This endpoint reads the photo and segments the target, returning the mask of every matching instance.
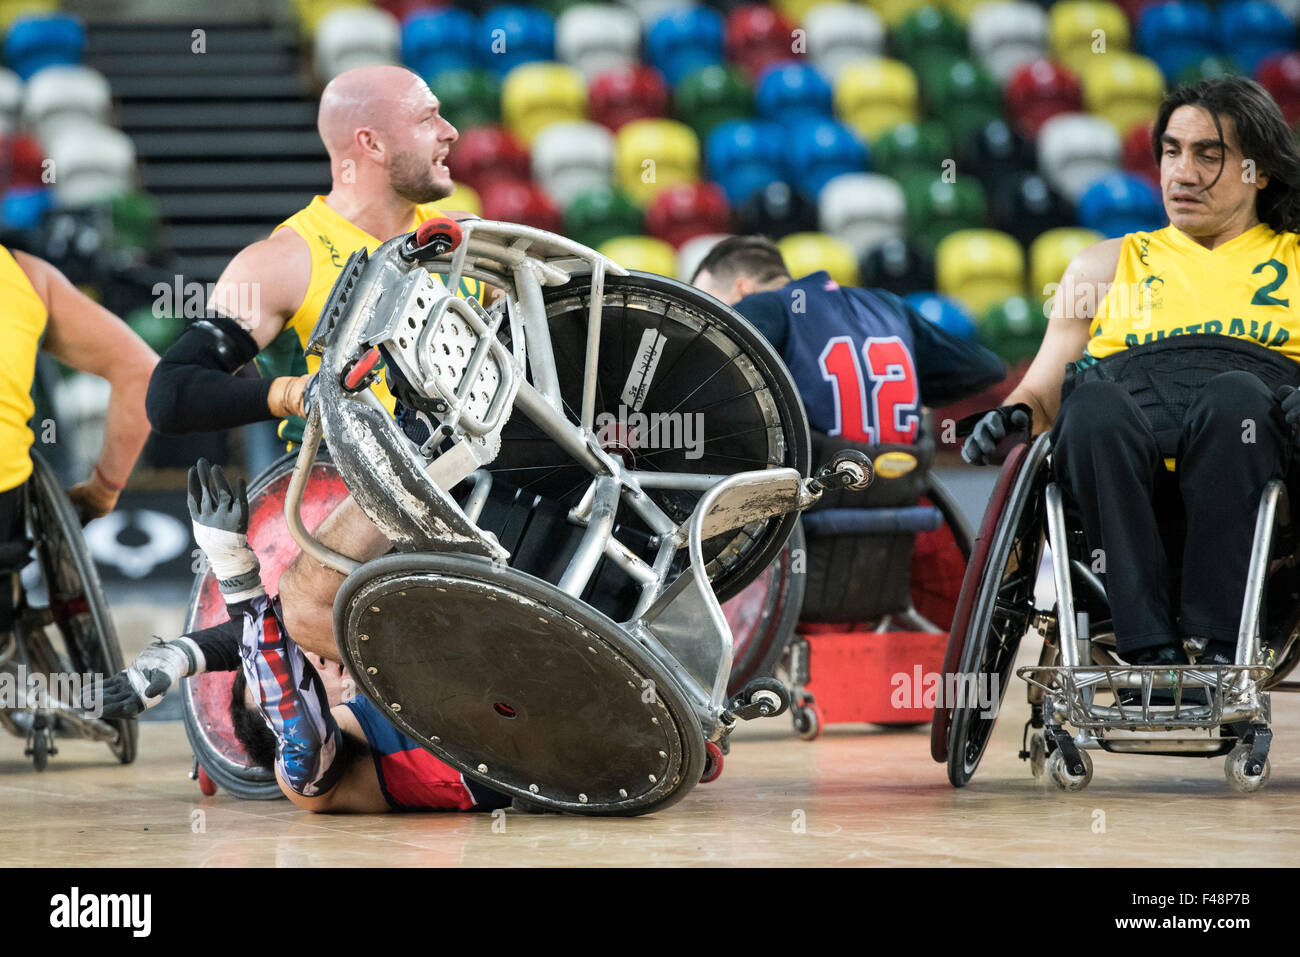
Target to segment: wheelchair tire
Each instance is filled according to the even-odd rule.
[[[811,455],[807,419],[790,374],[766,340],[737,313],[685,283],[646,272],[604,277],[596,414],[616,417],[634,371],[646,362],[646,348],[653,349],[652,379],[633,410],[645,414],[701,415],[699,457],[686,448],[627,449],[630,470],[728,474],[754,469],[791,466],[807,477]],[[501,455],[488,467],[516,485],[570,506],[576,505],[592,476],[522,415],[517,414],[505,425]],[[790,513],[714,537],[703,544],[714,590],[721,602],[736,595],[774,560],[792,532],[798,515]],[[563,402],[575,420],[581,407],[591,282],[588,275],[543,291]],[[688,518],[702,492],[650,488],[646,493],[676,523]]]
[[[1045,479],[1043,467],[1051,442],[1045,434],[1032,444],[1015,447],[1004,464],[987,507],[962,586],[943,668],[945,697],[936,711],[931,733],[931,755],[938,761],[947,763],[950,782],[959,788],[967,783],[977,767],[992,732],[997,714],[984,715],[979,701],[947,701],[948,675],[957,674],[968,689],[967,678],[975,680],[975,691],[994,683],[999,708],[1008,686],[1020,640],[1028,626],[1027,617],[1031,613],[1043,532],[1040,498]]]
[[[34,449],[31,456],[33,471],[28,484],[28,514],[43,580],[48,594],[49,613],[62,636],[72,673],[110,676],[124,669],[122,654],[100,578],[81,531],[82,526],[70,500],[50,465]],[[109,721],[118,731],[118,739],[108,746],[122,764],[133,763],[138,751],[138,721],[134,718]]]
[[[201,768],[214,783],[239,798],[250,800],[269,800],[283,797],[272,771],[254,765],[234,735],[227,709],[235,672],[210,672],[182,681],[182,709],[186,735]],[[262,580],[273,591],[282,572],[299,552],[283,518],[283,500],[297,456],[296,452],[280,457],[253,481],[248,491],[250,510],[249,540],[256,548],[262,564]],[[302,507],[304,521],[311,529],[348,494],[337,471],[322,455],[315,464]],[[216,625],[228,619],[226,608],[210,570],[205,567],[197,578],[191,591],[184,632]]]
[[[789,643],[793,639],[803,601],[807,573],[799,559],[806,547],[801,523],[796,523],[794,531],[777,558],[763,574],[722,607],[732,626],[735,646],[731,673],[728,684],[728,695],[735,695],[753,679],[773,675]],[[748,602],[759,603],[756,618],[752,608],[742,607]],[[736,626],[744,627],[743,633]]]

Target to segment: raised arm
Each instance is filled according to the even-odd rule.
[[[42,348],[70,367],[105,378],[111,387],[103,448],[90,477],[70,490],[70,496],[85,516],[98,517],[111,512],[148,437],[149,425],[145,412],[145,394],[151,374],[159,359],[155,352],[119,318],[76,289],[63,274],[44,260],[15,250],[14,257],[47,308],[48,322]]]

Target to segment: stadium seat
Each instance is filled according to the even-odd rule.
[[[964,27],[968,27],[976,10],[989,0],[939,0],[939,6],[949,13],[957,17]]]
[[[557,233],[562,225],[560,210],[540,186],[526,180],[505,178],[489,180],[482,190],[483,218],[518,223]]]
[[[566,207],[572,200],[585,191],[608,187],[611,181],[613,166],[613,136],[606,127],[594,123],[575,121],[554,123],[543,129],[533,142],[531,155],[533,179],[562,207]]]
[[[701,163],[699,140],[690,128],[675,120],[637,120],[624,126],[617,132],[615,148],[615,172],[617,184],[633,202],[644,207],[658,191],[669,186],[697,182]]]
[[[968,135],[957,155],[957,168],[960,173],[972,173],[987,190],[991,190],[999,179],[1036,168],[1033,143],[1017,133],[1000,117],[989,121]]]
[[[888,176],[869,173],[846,173],[831,179],[818,194],[820,231],[833,236],[848,245],[859,259],[869,250],[891,238],[902,238],[906,231],[906,205],[901,186]]]
[[[682,6],[663,14],[649,27],[646,38],[646,61],[662,73],[670,86],[674,87],[688,74],[704,66],[723,62],[723,45],[724,29],[722,17],[717,11],[701,6]]]
[[[692,127],[701,139],[707,138],[715,126],[723,122],[748,118],[753,115],[753,91],[745,77],[736,67],[724,65],[705,66],[687,75],[674,92],[675,112],[678,118]]]
[[[13,71],[0,67],[0,135],[6,134],[13,131],[17,125],[24,98],[24,89],[22,81]]]
[[[925,6],[908,14],[898,26],[891,31],[890,40],[894,56],[916,69],[922,60],[931,58],[945,52],[964,57],[968,51],[967,32],[960,20],[951,13],[936,6]]]
[[[782,181],[774,181],[752,194],[736,211],[737,232],[744,234],[762,234],[774,239],[797,233],[815,231],[817,227],[817,210],[814,203],[802,195],[789,183]]]
[[[477,126],[499,124],[500,117],[501,84],[495,75],[483,69],[453,69],[440,72],[428,80],[432,92],[439,98],[442,114],[463,131]]]
[[[1121,155],[1121,144],[1119,135],[1111,124],[1102,118],[1082,113],[1068,113],[1055,116],[1040,128],[1036,141],[1040,170],[1048,181],[1072,203],[1076,204],[1088,186],[1099,177],[1118,168]]]
[[[691,0],[619,0],[620,4],[638,15],[641,21],[643,29],[643,34],[659,19],[665,14],[680,9],[685,5],[689,5]]]
[[[918,114],[918,81],[912,69],[900,61],[882,57],[874,57],[851,63],[842,68],[836,78],[833,97],[836,116],[855,127],[861,135],[869,141],[901,123],[916,121]]]
[[[1137,25],[1135,43],[1138,52],[1152,59],[1164,75],[1171,78],[1175,77],[1185,65],[1215,52],[1217,48],[1215,38],[1216,24],[1208,6],[1198,0],[1173,0],[1146,7],[1142,10]]]
[[[395,17],[383,10],[372,7],[346,7],[331,11],[320,21],[314,36],[314,69],[320,79],[327,82],[339,74],[355,67],[379,64],[393,64],[398,62],[401,48],[401,26]]]
[[[801,25],[808,14],[819,4],[822,0],[774,0],[773,5],[787,20],[796,25]]]
[[[480,63],[499,77],[505,77],[518,66],[537,61],[553,61],[555,57],[555,23],[548,14],[532,6],[520,5],[504,5],[491,8],[482,16],[478,30]]]
[[[715,233],[696,237],[688,241],[677,250],[678,272],[678,278],[685,282],[690,282],[697,267],[716,244],[729,237],[731,233]]]
[[[1243,75],[1244,71],[1232,57],[1216,54],[1212,54],[1185,64],[1170,87],[1192,85],[1203,80],[1229,75]]]
[[[478,192],[467,184],[455,183],[453,193],[437,202],[438,208],[447,211],[464,211],[476,216],[482,216],[482,201]]]
[[[1002,115],[1001,92],[995,79],[981,67],[969,59],[955,59],[932,70],[924,69],[919,73],[928,114],[943,121],[951,132],[956,143],[960,143],[976,130]]]
[[[889,31],[895,30],[912,13],[921,8],[932,5],[933,0],[871,0],[870,5],[882,18]]]
[[[1010,365],[1014,366],[1032,360],[1036,355],[1046,332],[1047,321],[1042,304],[1021,295],[1016,295],[993,304],[984,312],[979,324],[980,340]]]
[[[879,135],[872,145],[871,156],[873,168],[896,179],[911,171],[930,172],[942,168],[943,161],[954,157],[952,140],[945,126],[934,119],[917,123],[909,122],[897,125]]]
[[[1031,299],[1037,297],[1040,301],[1050,299],[1056,284],[1060,282],[1071,261],[1083,250],[1104,240],[1105,236],[1093,230],[1076,227],[1060,227],[1044,233],[1034,240],[1029,249]]]
[[[506,75],[502,85],[502,122],[524,145],[529,146],[540,131],[552,123],[585,120],[587,107],[587,92],[581,74],[571,67],[564,64],[549,62],[530,62],[516,67]]]
[[[859,260],[861,285],[871,288],[880,288],[900,296],[935,288],[935,274],[932,254],[915,243],[901,238],[887,240],[869,251]]]
[[[1151,138],[1153,123],[1134,125],[1124,137],[1122,148],[1122,165],[1125,170],[1141,177],[1157,187],[1159,186],[1159,170],[1154,157]]]
[[[354,0],[291,0],[291,5],[296,16],[303,36],[310,39],[315,35],[321,22],[330,14],[339,9],[356,8],[359,4]]]
[[[53,65],[38,71],[27,83],[22,108],[24,124],[42,139],[49,139],[60,124],[68,122],[89,122],[108,125],[111,108],[111,94],[108,81],[101,73],[87,66]]]
[[[11,25],[4,41],[4,63],[25,81],[44,67],[57,64],[76,65],[81,63],[86,45],[85,30],[79,18],[63,14],[19,16]]]
[[[980,228],[985,225],[986,203],[983,189],[973,177],[956,176],[951,182],[947,176],[913,172],[904,177],[902,184],[907,208],[910,238],[932,250],[945,235],[958,230]]]
[[[758,77],[755,88],[755,104],[760,117],[788,125],[811,117],[832,115],[832,91],[830,85],[814,66],[798,63],[783,63],[770,66]]]
[[[730,210],[725,194],[717,184],[703,182],[669,187],[659,192],[646,208],[645,233],[669,244],[675,248],[696,237],[724,232],[730,228]]]
[[[1040,59],[1019,67],[1013,72],[1005,87],[1004,100],[1007,118],[1022,135],[1036,137],[1044,122],[1059,114],[1079,112],[1083,110],[1082,87],[1075,73],[1062,65],[1046,59]]]
[[[6,31],[18,18],[26,16],[49,16],[59,13],[59,0],[0,0],[0,32]]]
[[[1011,235],[1020,243],[1026,246],[1041,233],[1065,222],[1073,221],[1073,209],[1061,194],[1052,188],[1044,177],[1035,172],[1015,172],[996,181],[991,196],[993,220],[998,227]]]
[[[905,301],[923,317],[950,334],[966,341],[974,342],[979,340],[979,331],[974,318],[963,304],[952,298],[935,292],[922,291],[908,294],[904,297]]]
[[[1292,51],[1267,57],[1256,69],[1254,76],[1265,88],[1279,105],[1288,123],[1293,127],[1300,122],[1300,52]]]
[[[625,268],[658,274],[675,278],[677,271],[677,260],[676,253],[672,246],[662,240],[642,235],[628,235],[610,239],[600,245],[597,251]]]
[[[732,120],[720,124],[712,130],[706,141],[706,159],[710,178],[721,185],[732,206],[744,203],[755,191],[784,178],[788,155],[784,132],[779,125],[762,121]]]
[[[643,232],[644,218],[641,210],[619,191],[607,188],[590,191],[580,195],[567,205],[564,211],[564,233],[576,241],[593,248],[615,237]]]
[[[16,231],[24,231],[33,230],[39,227],[47,211],[54,207],[54,191],[46,187],[32,186],[13,186],[4,192],[3,199],[0,203],[0,223],[4,228]]]
[[[1010,296],[1023,294],[1026,275],[1024,252],[1016,239],[1006,233],[987,229],[970,229],[950,233],[938,243],[935,254],[936,274],[938,291],[962,302],[974,316],[980,316],[993,304]]]
[[[44,162],[47,157],[41,144],[31,135],[20,135],[0,137],[0,157],[4,158],[7,166],[8,176],[7,185],[15,187],[43,187],[49,185]]]
[[[1290,50],[1295,46],[1296,35],[1295,25],[1279,7],[1264,0],[1233,0],[1221,5],[1217,11],[1217,27],[1216,34],[1222,49],[1228,51],[1245,72],[1250,73],[1267,57]]]
[[[1002,84],[1006,84],[1014,72],[1022,66],[1042,58],[1046,52],[1048,27],[1047,16],[1042,8],[1024,0],[1007,0],[1003,2],[984,3],[974,11],[969,28],[969,42],[971,50],[982,66]]]
[[[413,71],[425,77],[453,69],[470,69],[481,66],[476,45],[471,39],[480,35],[480,26],[477,18],[462,10],[454,8],[421,11],[411,15],[403,24],[401,30],[401,55],[403,63]],[[446,37],[464,38],[461,42],[448,44]]]
[[[589,117],[615,132],[631,121],[663,117],[667,114],[669,97],[668,90],[662,75],[651,66],[636,66],[604,72],[591,81],[589,92]]]
[[[798,279],[821,270],[828,272],[833,280],[844,286],[856,285],[858,281],[857,262],[852,250],[847,244],[831,236],[818,232],[802,232],[785,235],[778,242],[778,246],[793,278]]]
[[[785,140],[789,158],[789,169],[796,187],[809,197],[815,197],[830,180],[842,174],[865,171],[869,165],[867,150],[856,133],[846,124],[827,118],[813,118],[787,126]]]
[[[641,23],[636,14],[625,8],[610,4],[580,3],[565,10],[556,21],[556,50],[559,58],[579,71],[587,81],[609,70],[633,66],[639,63],[641,38]]]
[[[1131,232],[1156,230],[1167,224],[1160,190],[1147,180],[1127,172],[1115,171],[1100,178],[1090,185],[1078,203],[1078,218],[1083,227],[1095,230],[1111,239]]]
[[[59,206],[77,206],[108,199],[132,188],[135,165],[135,151],[131,140],[118,129],[87,122],[60,124],[47,143],[47,151],[56,171],[55,196]]]
[[[110,207],[114,247],[146,255],[159,249],[161,237],[161,216],[159,202],[148,194],[140,190],[134,190],[112,197]]]
[[[736,7],[726,16],[724,49],[727,60],[743,69],[751,78],[755,78],[770,65],[801,59],[794,51],[795,42],[794,27],[780,12],[764,4],[752,3]]]
[[[824,76],[834,80],[843,67],[852,61],[883,55],[885,48],[885,27],[880,15],[870,8],[853,3],[831,2],[818,4],[810,11],[803,24],[807,42],[807,55]]]
[[[1097,58],[1081,72],[1085,106],[1088,112],[1106,119],[1119,131],[1126,131],[1135,125],[1154,119],[1164,94],[1164,77],[1153,61],[1138,55],[1119,53]]]
[[[486,126],[470,129],[462,133],[452,148],[447,164],[456,180],[470,186],[482,195],[484,182],[491,179],[527,179],[530,174],[529,155],[511,133],[498,126]]]
[[[1097,0],[1061,0],[1052,6],[1049,12],[1050,27],[1049,31],[1053,58],[1078,72],[1098,54],[1128,51],[1130,42],[1130,30],[1128,20],[1122,10],[1114,4]]]

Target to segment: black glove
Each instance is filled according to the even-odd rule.
[[[147,647],[130,667],[109,677],[103,682],[101,705],[103,719],[131,718],[161,702],[164,696],[181,678],[195,674],[198,669],[198,651],[187,638],[171,642],[157,641]],[[92,702],[87,702],[86,708],[94,707]]]
[[[1294,386],[1279,386],[1275,393],[1275,397],[1280,404],[1283,416],[1293,438],[1300,436],[1300,392]]]
[[[1005,444],[1012,445],[1028,440],[1032,427],[1032,410],[1024,402],[970,415],[957,423],[957,437],[967,436],[962,451],[963,460],[974,465],[994,464],[999,447]]]

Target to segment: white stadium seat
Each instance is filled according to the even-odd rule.
[[[49,159],[53,161],[54,184],[56,199],[60,205],[73,206],[88,204],[128,191],[133,185],[135,166],[135,152],[131,140],[120,130],[87,121],[60,124],[46,144]]]
[[[398,20],[382,9],[365,7],[346,7],[332,11],[320,20],[315,36],[314,66],[317,74],[326,81],[352,68],[371,65],[400,63],[400,25]]]
[[[833,78],[841,67],[855,60],[884,55],[886,28],[880,15],[869,7],[850,3],[825,3],[814,7],[805,18],[803,25],[807,35],[808,54],[813,63],[827,78]]]
[[[40,70],[29,79],[23,94],[23,122],[43,141],[50,139],[63,124],[88,122],[102,124],[108,123],[111,109],[111,94],[109,84],[105,77],[97,71],[86,66],[52,65]]]
[[[833,178],[823,187],[818,196],[820,230],[848,243],[858,257],[891,238],[903,237],[906,229],[906,209],[904,195],[900,184],[886,175],[867,173],[847,173]]]
[[[640,60],[641,22],[636,13],[624,7],[600,4],[584,4],[568,8],[559,18],[556,27],[556,47],[558,57],[577,69],[588,81],[605,71],[638,64]]]
[[[1044,123],[1037,136],[1037,148],[1040,170],[1049,183],[1076,204],[1088,186],[1100,176],[1119,168],[1122,148],[1119,134],[1109,122],[1099,117],[1084,113],[1062,113]]]
[[[554,123],[542,129],[532,144],[532,176],[563,208],[584,191],[608,188],[612,178],[614,147],[612,134],[602,125],[581,121]]]
[[[712,248],[724,239],[729,238],[729,234],[708,234],[695,237],[689,240],[678,249],[678,278],[689,283],[696,268]]]
[[[1047,53],[1048,23],[1046,13],[1035,3],[1014,0],[1014,2],[983,3],[972,12],[968,34],[971,49],[982,64],[1002,85],[1006,84],[1011,75],[1019,66],[1041,58]]]

